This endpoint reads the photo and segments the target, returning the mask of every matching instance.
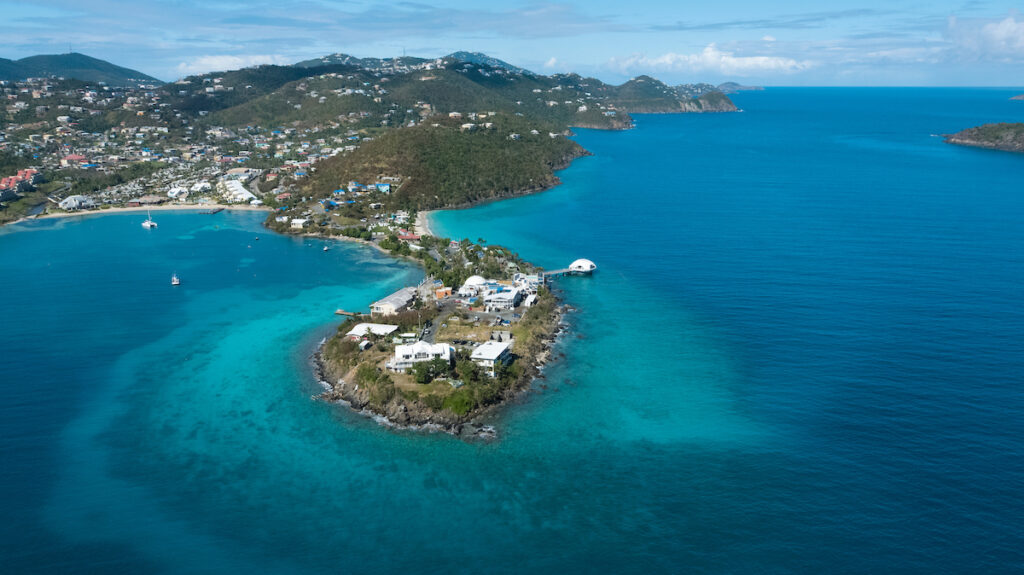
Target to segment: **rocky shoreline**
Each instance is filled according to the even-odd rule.
[[[325,392],[313,396],[314,399],[343,405],[355,412],[372,419],[385,426],[398,429],[433,432],[442,432],[465,439],[480,439],[491,440],[497,437],[497,430],[483,420],[514,400],[521,399],[529,392],[551,358],[553,346],[566,331],[565,315],[573,309],[563,304],[556,307],[555,311],[547,318],[550,331],[541,341],[541,348],[534,357],[527,359],[522,375],[493,402],[473,410],[461,416],[447,410],[435,410],[419,402],[410,401],[398,394],[379,410],[371,406],[369,390],[344,380],[342,374],[334,373],[325,362],[322,353],[326,337],[318,346],[312,357],[313,373]]]
[[[950,144],[1020,153],[1024,151],[1024,123],[998,123],[996,124],[988,124],[960,131],[954,134],[944,134],[945,142]]]

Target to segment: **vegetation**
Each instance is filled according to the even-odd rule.
[[[956,144],[997,149],[1007,151],[1024,152],[1024,123],[994,123],[968,129],[946,137],[946,142]]]
[[[586,152],[575,142],[563,137],[550,138],[547,132],[532,135],[524,121],[508,120],[489,130],[461,131],[455,122],[444,121],[437,126],[425,125],[393,131],[363,145],[350,155],[336,157],[322,162],[307,187],[312,197],[326,197],[342,183],[350,181],[374,181],[382,175],[400,174],[404,180],[400,188],[391,194],[396,207],[419,209],[464,205],[496,197],[508,197],[519,193],[547,188],[559,182],[553,172]],[[521,140],[509,141],[509,133],[521,133]]]

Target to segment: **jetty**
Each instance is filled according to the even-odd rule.
[[[212,215],[219,213],[225,209],[224,207],[218,207],[212,209],[205,212],[203,213],[208,214]]]
[[[362,314],[355,312],[350,312],[342,309],[338,309],[334,312],[336,316],[337,315],[345,316],[350,317],[356,317],[362,315]]]

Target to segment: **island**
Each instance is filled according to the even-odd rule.
[[[1010,98],[1012,100],[1024,100],[1024,94],[1019,94],[1021,95],[1017,95]]]
[[[1024,152],[1024,123],[992,123],[968,129],[949,135],[945,136],[945,141],[952,144],[1015,152]]]
[[[358,242],[422,265],[426,278],[360,310],[337,310],[347,318],[317,351],[314,369],[325,390],[317,399],[343,402],[390,425],[441,430],[463,436],[489,435],[480,418],[528,389],[543,368],[566,311],[552,277],[592,273],[597,266],[584,255],[561,270],[545,270],[520,258],[511,247],[437,237],[429,231],[427,210],[457,208],[546,190],[560,183],[556,172],[589,152],[571,138],[575,129],[628,130],[636,113],[726,113],[738,110],[724,91],[739,88],[700,83],[671,86],[646,75],[615,85],[576,74],[541,75],[480,53],[458,52],[439,58],[360,58],[338,53],[288,66],[270,65],[191,76],[166,84],[143,74],[78,54],[11,60],[0,83],[0,212],[0,224],[30,217],[55,217],[115,210],[203,209],[214,215],[223,207],[267,210],[266,227],[280,233]]]

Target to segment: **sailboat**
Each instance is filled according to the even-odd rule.
[[[143,228],[149,229],[157,227],[157,223],[152,220],[151,214],[149,210],[147,210],[147,219],[141,224]]]
[[[172,276],[171,281],[171,285],[174,286],[180,285],[180,280],[178,276],[177,276],[175,272]]]

